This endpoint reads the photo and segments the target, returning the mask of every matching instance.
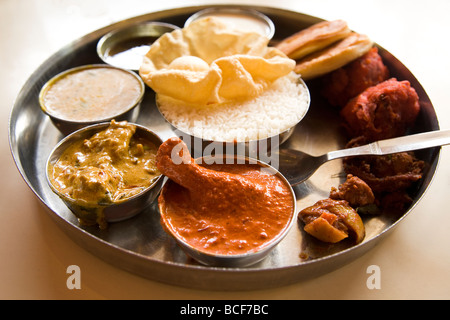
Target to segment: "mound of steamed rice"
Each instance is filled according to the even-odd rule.
[[[217,104],[205,106],[195,106],[163,96],[157,96],[160,111],[166,119],[175,127],[183,132],[205,140],[227,142],[242,142],[268,138],[279,134],[295,126],[305,115],[309,106],[309,96],[308,89],[298,81],[298,75],[292,73],[277,80],[259,96],[245,101]]]

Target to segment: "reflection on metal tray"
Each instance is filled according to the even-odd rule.
[[[79,65],[101,63],[96,52],[97,41],[106,33],[119,27],[146,21],[163,21],[182,27],[189,16],[206,6],[175,9],[148,14],[122,21],[87,35],[62,49],[45,61],[30,77],[20,92],[12,111],[10,121],[10,138],[11,150],[17,166],[25,181],[47,209],[53,219],[76,243],[97,256],[119,267],[146,278],[186,287],[219,290],[245,290],[275,287],[315,277],[338,268],[355,259],[371,248],[388,233],[410,212],[426,190],[435,172],[439,157],[439,148],[423,150],[416,154],[430,165],[415,193],[413,204],[407,213],[401,216],[391,216],[383,215],[365,219],[367,237],[357,247],[345,242],[331,246],[318,242],[303,232],[301,224],[296,225],[279,245],[266,259],[255,265],[245,268],[216,268],[200,265],[187,257],[171,238],[161,229],[156,201],[143,213],[129,220],[111,224],[107,230],[100,230],[94,227],[82,227],[66,206],[48,187],[44,173],[47,157],[62,136],[39,108],[38,93],[46,81],[59,72]],[[311,91],[311,107],[306,117],[295,129],[285,146],[313,154],[320,154],[343,147],[345,142],[338,124],[336,111],[328,107],[320,96],[317,83],[311,81],[308,85]],[[307,181],[295,187],[298,211],[329,195],[331,186],[337,186],[344,178],[341,162],[336,160],[324,165]],[[437,118],[430,100],[417,80],[400,62],[387,51],[380,47],[380,52],[393,77],[409,80],[419,95],[422,109],[414,133],[439,129]],[[280,9],[261,7],[251,7],[270,17],[277,28],[273,41],[279,40],[299,30],[322,20],[307,15]],[[163,140],[175,135],[170,125],[165,122],[155,106],[155,94],[148,88],[142,103],[137,122],[157,132]]]

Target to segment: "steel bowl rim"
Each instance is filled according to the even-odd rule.
[[[166,32],[170,32],[181,28],[175,25],[166,22],[158,21],[146,21],[144,22],[140,22],[136,23],[123,27],[119,27],[115,29],[110,31],[104,35],[98,40],[96,48],[97,54],[100,59],[105,63],[112,66],[117,67],[117,66],[110,64],[105,58],[105,53],[107,48],[104,48],[106,42],[118,35],[129,30],[132,30],[137,28],[149,26],[154,26],[165,27],[169,30],[160,34],[161,37]],[[123,68],[127,71],[128,69]]]
[[[231,6],[223,7],[217,6],[208,8],[198,11],[190,16],[185,22],[184,27],[188,26],[194,21],[200,18],[205,15],[212,13],[231,13],[250,16],[257,18],[257,19],[266,23],[269,29],[269,33],[266,33],[266,37],[270,40],[272,39],[275,33],[275,26],[272,20],[268,16],[261,12],[255,9],[240,7],[242,6]]]
[[[263,138],[240,141],[232,140],[234,141],[218,140],[212,140],[197,136],[193,134],[180,129],[171,122],[167,118],[161,110],[160,105],[158,101],[158,93],[155,93],[155,104],[158,111],[161,115],[176,131],[181,132],[185,135],[191,137],[195,139],[199,139],[204,142],[211,143],[232,143],[239,144],[241,143],[248,144],[266,140],[270,140],[276,137],[279,137],[288,134],[287,138],[281,140],[278,144],[282,144],[290,135],[289,132],[292,133],[292,131],[307,115],[311,105],[311,94],[309,88],[299,74],[297,80],[298,84],[304,88],[307,100],[305,109],[301,117],[297,122],[287,129],[278,133],[273,135],[269,135]]]

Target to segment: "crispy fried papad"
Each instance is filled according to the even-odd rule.
[[[145,83],[157,93],[182,101],[204,105],[251,98],[258,95],[277,79],[291,73],[295,66],[295,62],[278,49],[268,46],[269,39],[257,33],[233,28],[217,18],[209,17],[195,21],[187,27],[165,34],[152,44],[144,59],[139,72]]]

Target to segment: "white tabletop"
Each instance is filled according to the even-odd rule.
[[[127,0],[44,0],[38,1],[16,0],[0,0],[0,61],[2,68],[0,75],[1,109],[0,171],[3,177],[0,194],[2,202],[0,232],[0,299],[450,299],[450,233],[448,229],[450,222],[448,199],[450,187],[450,147],[443,147],[440,163],[434,180],[422,200],[388,237],[367,253],[340,269],[316,278],[273,289],[233,292],[196,290],[169,285],[139,277],[103,261],[76,244],[54,223],[20,175],[11,156],[7,134],[8,120],[15,98],[30,75],[41,63],[60,48],[85,34],[122,19],[155,11],[183,6],[220,3],[211,1],[179,0],[151,1]],[[364,6],[357,0],[301,0],[222,1],[224,2],[279,7],[327,19],[345,19],[353,30],[369,35],[373,40],[388,50],[408,67],[425,89],[433,104],[442,128],[450,128],[450,93],[447,74],[450,70],[450,42],[446,39],[450,28],[450,2],[443,0],[394,0],[364,1]],[[67,268],[72,264],[80,267],[81,289],[69,289]],[[372,265],[379,266],[381,288],[370,289],[367,284],[370,274],[367,269]]]

